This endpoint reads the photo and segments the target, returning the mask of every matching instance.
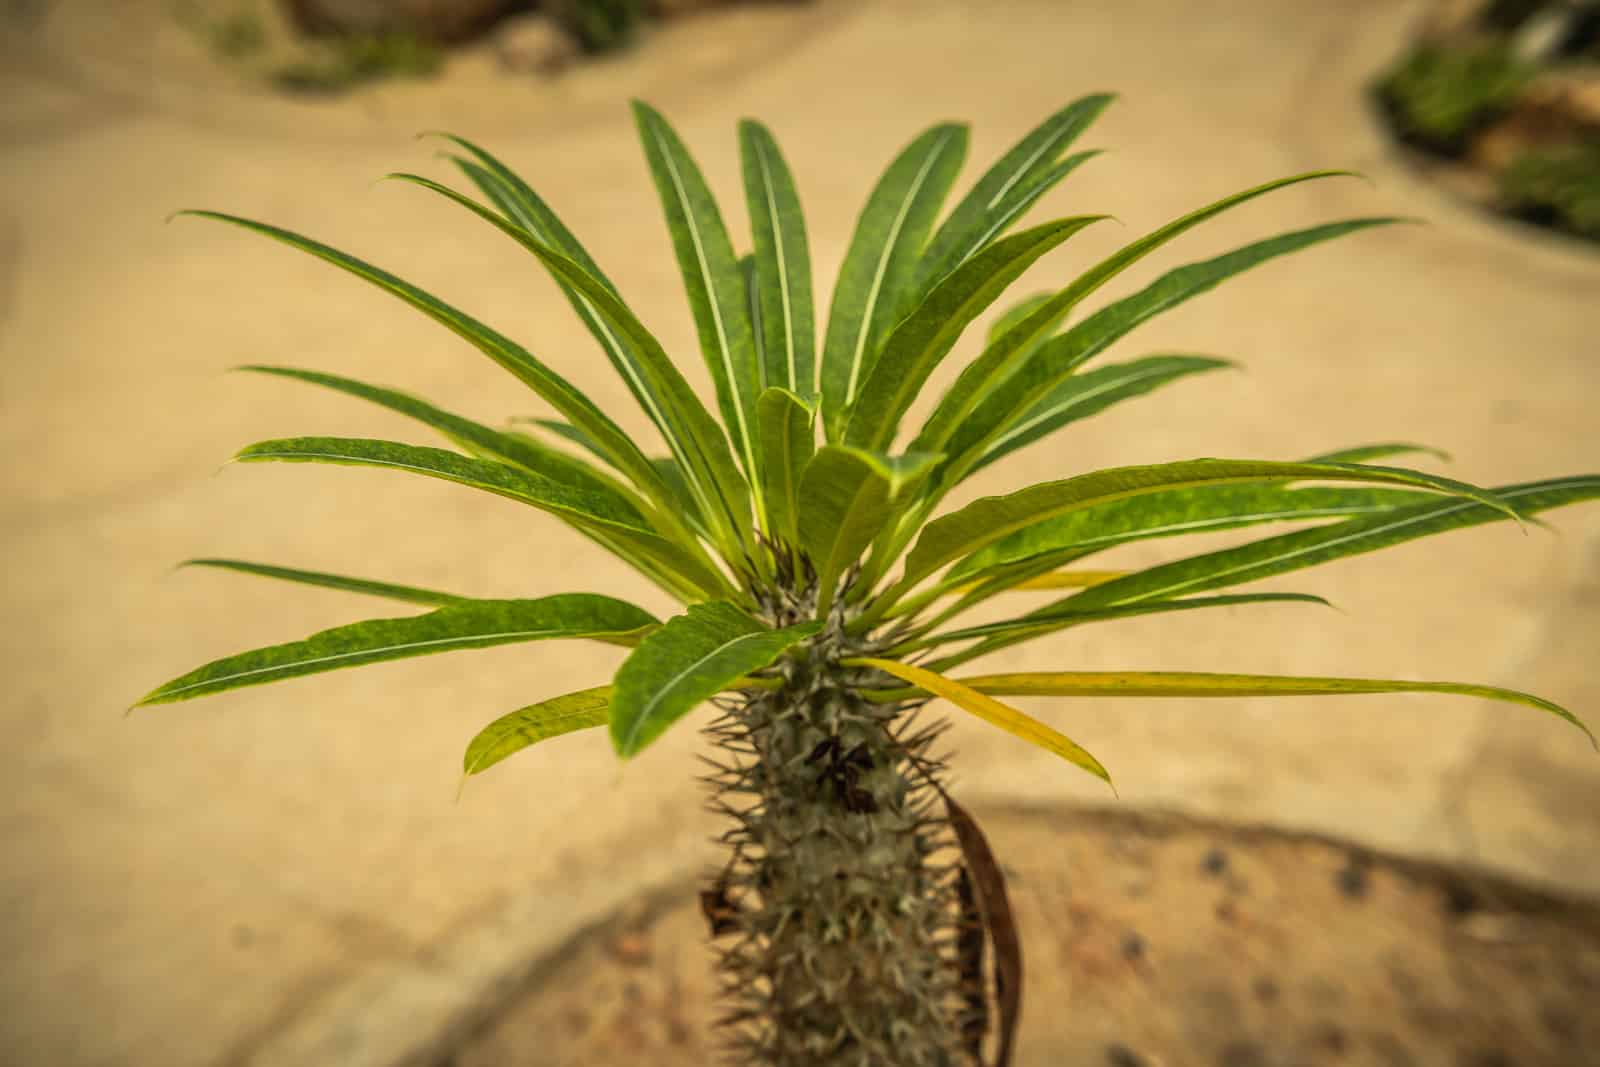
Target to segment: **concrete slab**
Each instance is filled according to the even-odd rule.
[[[394,609],[272,582],[166,568],[191,555],[229,555],[500,596],[594,588],[666,610],[662,597],[541,515],[452,487],[352,470],[215,466],[251,440],[316,431],[432,441],[405,421],[294,384],[221,374],[237,362],[286,362],[399,386],[484,420],[542,411],[535,397],[441,329],[312,259],[203,220],[160,221],[177,207],[212,207],[296,228],[396,271],[525,341],[634,431],[645,427],[557,294],[521,252],[447,203],[371,178],[396,168],[448,174],[396,131],[406,112],[239,102],[203,107],[48,56],[8,68],[3,240],[4,547],[15,628],[5,647],[3,889],[0,1061],[80,1067],[400,1063],[470,1015],[474,999],[612,902],[713,857],[693,775],[699,740],[687,722],[620,777],[603,738],[564,737],[494,770],[451,804],[461,749],[481,724],[536,697],[604,680],[620,656],[602,647],[503,648],[322,676],[117,718],[130,699],[198,662]],[[1279,230],[1352,214],[1420,214],[1433,224],[1367,233],[1262,269],[1140,330],[1121,355],[1178,348],[1243,359],[1248,374],[1210,376],[1114,411],[973,486],[970,496],[1101,465],[1210,455],[1285,456],[1404,436],[1450,449],[1459,475],[1488,485],[1600,468],[1593,337],[1600,259],[1460,210],[1408,176],[1363,114],[1360,87],[1389,57],[1418,4],[1122,1],[1061,5],[1040,0],[838,0],[827,25],[784,37],[785,15],[711,17],[660,36],[645,53],[584,72],[582,124],[518,97],[466,91],[421,122],[480,137],[537,185],[701,386],[690,321],[624,100],[643,91],[677,123],[741,233],[734,122],[760,115],[782,139],[808,210],[819,287],[829,287],[863,197],[890,154],[930,121],[972,120],[971,175],[1048,111],[1090,90],[1123,94],[1084,143],[1109,148],[1035,212],[1112,211],[1126,226],[1089,231],[1035,270],[1018,292],[1050,286],[1137,233],[1248,184],[1315,166],[1352,166],[1373,178],[1292,188],[1215,222],[1107,289],[1115,297],[1173,265]],[[1570,728],[1526,710],[1446,698],[1036,704],[1115,770],[1125,805],[1161,806],[1334,833],[1423,856],[1473,861],[1573,891],[1600,892],[1600,763]],[[1144,667],[1446,678],[1518,685],[1600,719],[1589,657],[1599,620],[1600,509],[1580,506],[1551,516],[1554,532],[1490,527],[1339,564],[1277,585],[1329,595],[1347,614],[1294,607],[1121,623],[994,660],[994,669]],[[951,731],[966,795],[1107,803],[1093,781],[974,722]],[[690,35],[724,61],[674,83],[663,59]],[[766,34],[759,61],[717,51]]]

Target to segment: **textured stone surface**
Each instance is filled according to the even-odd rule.
[[[528,7],[528,0],[282,0],[299,26],[313,33],[360,34],[407,31],[440,41],[459,40],[480,31],[508,12]]]
[[[964,182],[1048,112],[1084,92],[1122,93],[1083,145],[1111,149],[1046,198],[1031,217],[1109,210],[1125,224],[1085,233],[1019,283],[1019,294],[1043,289],[1182,212],[1260,180],[1321,166],[1355,167],[1373,180],[1311,183],[1256,202],[1194,232],[1108,287],[1109,299],[1173,266],[1281,230],[1360,213],[1418,215],[1432,224],[1370,232],[1260,269],[1141,329],[1112,358],[1177,349],[1240,358],[1248,373],[1210,376],[1111,411],[972,484],[971,497],[1096,466],[1214,455],[1287,457],[1402,436],[1450,449],[1458,476],[1492,485],[1600,467],[1592,314],[1595,259],[1458,209],[1393,161],[1357,90],[1398,49],[1416,4],[1361,3],[1002,0],[851,0],[769,10],[753,5],[664,27],[637,54],[571,72],[548,94],[506,88],[406,87],[321,105],[160,90],[151,75],[99,83],[80,65],[0,64],[7,102],[1,162],[16,265],[0,331],[5,580],[12,625],[4,646],[3,768],[0,1062],[95,1067],[393,1063],[393,1050],[427,1046],[602,892],[622,897],[662,869],[712,863],[692,719],[620,774],[603,737],[562,737],[493,769],[451,804],[463,748],[480,725],[539,696],[604,681],[621,652],[599,645],[507,647],[376,666],[119,716],[141,692],[209,658],[398,610],[394,605],[237,575],[169,570],[181,558],[221,554],[495,596],[597,590],[667,609],[654,590],[543,515],[453,486],[351,468],[217,466],[245,443],[303,432],[435,440],[411,422],[323,390],[222,371],[243,361],[300,365],[398,387],[483,420],[548,412],[515,380],[409,308],[307,256],[202,219],[161,220],[178,207],[211,207],[298,229],[397,272],[517,337],[641,437],[648,424],[560,296],[521,250],[444,200],[373,177],[401,168],[459,180],[408,135],[435,125],[478,139],[528,176],[703,390],[692,322],[625,100],[642,94],[672,118],[705,170],[741,247],[747,243],[734,124],[760,115],[780,139],[807,208],[819,293],[828,293],[865,194],[894,151],[933,121],[971,119],[975,138]],[[1600,761],[1569,727],[1524,708],[1418,696],[1284,700],[1026,702],[1113,768],[1125,806],[1162,806],[1326,831],[1407,853],[1468,860],[1571,889],[1600,890]],[[1553,512],[1549,530],[1490,526],[1296,575],[1274,586],[1328,595],[1344,614],[1295,605],[1119,622],[995,659],[991,669],[1158,667],[1465,679],[1523,687],[1600,718],[1592,661],[1600,506]],[[1111,802],[1092,779],[973,720],[951,730],[957,795]],[[932,385],[941,388],[975,349],[967,340]],[[1130,564],[1164,557],[1170,544],[1117,557]]]

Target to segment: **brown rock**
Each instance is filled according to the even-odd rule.
[[[648,0],[647,7],[650,13],[657,16],[670,17],[726,4],[730,0]]]
[[[528,0],[282,0],[292,19],[305,32],[321,35],[352,35],[409,32],[437,42],[457,41],[479,34],[507,13],[528,7]]]
[[[1527,151],[1600,135],[1600,77],[1586,71],[1562,71],[1541,76],[1529,85],[1510,112],[1492,124],[1475,138],[1469,153],[1472,163],[1497,173]]]
[[[1465,32],[1476,25],[1489,4],[1488,0],[1439,0],[1429,14],[1426,23],[1426,35],[1435,38],[1451,36]]]
[[[492,39],[495,56],[503,69],[516,73],[552,74],[563,69],[576,59],[580,50],[578,42],[547,14],[529,12],[510,17],[495,28]]]

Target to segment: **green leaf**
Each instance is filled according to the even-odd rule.
[[[652,615],[620,600],[595,594],[563,594],[539,599],[479,600],[445,606],[416,617],[369,620],[325,630],[301,641],[259,649],[211,662],[157,688],[133,706],[186,700],[236,688],[370,663],[441,652],[555,638],[584,638],[626,646],[637,644],[643,632],[659,624]]]
[[[939,282],[913,312],[890,332],[847,416],[843,439],[850,445],[881,451],[891,443],[901,419],[934,369],[950,351],[969,324],[1040,257],[1103,216],[1082,216],[1053,221],[1000,241],[976,255]]]
[[[572,692],[513,711],[484,727],[469,743],[463,758],[464,775],[469,776],[478,774],[511,755],[540,741],[582,729],[603,726],[607,723],[613,687],[608,685]]]
[[[663,401],[664,435],[675,456],[682,462],[704,510],[710,516],[725,539],[724,549],[750,541],[749,488],[734,466],[725,436],[656,340],[614,293],[565,255],[537,241],[528,232],[450,188],[413,174],[392,174],[387,177],[419,185],[456,202],[491,223],[538,257],[557,278],[576,289],[611,330],[627,340],[640,360],[639,369]],[[664,508],[671,505],[651,470],[650,484],[662,492],[658,499]],[[582,429],[594,436],[592,429],[573,419]]]
[[[555,482],[547,477],[491,460],[470,458],[448,450],[372,439],[324,437],[302,437],[259,442],[240,450],[233,458],[243,462],[276,461],[317,462],[378,467],[415,472],[503,495],[564,517],[649,533],[637,512],[608,497]]]
[[[182,561],[177,567],[194,566],[214,567],[352,592],[374,595],[407,602],[436,606],[467,602],[472,598],[408,586],[304,570],[237,560],[214,558],[198,558]]]
[[[774,631],[725,601],[691,606],[686,614],[675,617],[645,639],[623,664],[616,675],[609,726],[615,751],[624,759],[636,755],[682,716],[747,673],[767,667],[789,648],[820,631],[821,623],[809,622]]]
[[[589,531],[595,531],[625,544],[635,552],[663,564],[705,591],[728,590],[727,580],[689,554],[681,545],[660,536],[612,499],[561,484],[535,474],[489,460],[473,459],[445,450],[377,440],[318,437],[270,440],[246,447],[233,458],[245,462],[271,461],[314,462],[377,467],[419,473],[490,492],[531,505]]]
[[[800,397],[780,387],[770,387],[763,392],[757,403],[757,420],[762,451],[767,513],[774,532],[792,544],[800,544],[798,523],[801,476],[815,450],[813,411]]]
[[[1058,755],[1112,785],[1110,775],[1103,765],[1085,749],[1054,729],[962,682],[916,666],[880,658],[863,657],[844,661],[844,665],[872,667],[900,678],[921,690],[948,700],[965,710],[1013,735]]]
[[[1367,515],[1433,498],[1417,490],[1335,486],[1293,487],[1279,483],[1212,486],[1165,491],[1084,508],[1029,525],[961,560],[948,572],[947,581],[962,582],[1019,561],[1051,557],[1048,569],[1131,541],[1215,531],[1268,522],[1295,521]]]
[[[512,170],[491,154],[466,139],[447,133],[432,131],[421,136],[436,136],[452,142],[471,153],[478,161],[476,165],[454,156],[450,157],[510,219],[533,235],[541,242],[561,252],[574,261],[615,295],[620,296],[613,284],[579,241],[540,197]]]
[[[643,520],[643,512],[629,491],[608,476],[525,435],[497,430],[441,409],[413,395],[325,373],[278,366],[246,365],[232,368],[284,377],[319,385],[368,400],[431,426],[451,441],[483,458],[497,460],[579,490],[614,498],[619,507]]]
[[[710,539],[711,532],[681,465],[671,457],[654,457],[650,460],[663,481],[671,491],[682,511],[685,522],[692,528],[700,531]]]
[[[589,253],[538,195],[511,170],[486,151],[455,135],[438,133],[476,156],[479,165],[455,156],[449,157],[508,218],[541,242],[568,257],[620,300],[620,294]],[[581,292],[552,271],[554,280],[640,405],[665,437],[671,432],[660,390],[647,379],[639,351],[597,313]]]
[[[1012,591],[1031,591],[1067,588],[1085,588],[1128,575],[1130,571],[1098,571],[1088,570],[1056,571],[1052,570],[1018,582],[1010,587]],[[969,590],[981,585],[981,581],[975,580],[956,587],[957,590]]]
[[[760,372],[760,387],[765,390],[768,370],[765,352],[765,341],[760,301],[760,284],[754,254],[746,254],[737,261],[746,299],[746,308],[752,330],[757,365]]]
[[[986,348],[995,344],[998,338],[1020,323],[1051,299],[1056,294],[1053,290],[1033,294],[1012,305],[995,320],[986,334],[985,343]],[[1043,338],[1034,344],[1042,343]]]
[[[1100,151],[1085,151],[1067,157],[1021,185],[1013,188],[991,213],[984,229],[973,235],[974,244],[971,250],[959,252],[947,262],[936,265],[928,274],[931,279],[941,279],[995,239],[1025,214],[1041,197],[1082,164],[1099,155]]]
[[[1166,600],[1096,609],[1068,610],[1061,608],[1032,615],[935,634],[905,646],[913,649],[952,641],[980,639],[973,647],[929,663],[930,669],[943,671],[996,651],[1074,626],[1148,614],[1269,602],[1304,602],[1332,606],[1324,598],[1307,594],[1287,593],[1256,593]]]
[[[828,444],[817,451],[801,475],[798,518],[800,543],[818,572],[819,614],[825,616],[832,603],[839,576],[866,548],[894,514],[895,506],[937,465],[938,455],[910,454],[896,458],[848,446]]]
[[[1013,147],[979,179],[946,219],[929,242],[918,271],[919,292],[923,292],[981,248],[1026,210],[1027,206],[1075,166],[1096,153],[1083,153],[1056,164],[1060,155],[1115,97],[1110,94],[1096,94],[1080,98],[1053,114]]]
[[[942,123],[921,134],[896,157],[875,188],[860,215],[834,289],[823,350],[821,373],[822,410],[827,439],[836,442],[842,433],[844,415],[870,371],[879,340],[897,318],[897,311],[911,285],[917,257],[966,152],[967,130],[962,124]]]
[[[1502,510],[1469,500],[1446,499],[1425,501],[1371,515],[1265,539],[1164,564],[1088,589],[1062,603],[1083,608],[1169,597],[1248,582],[1434,534],[1505,518]],[[1532,515],[1549,508],[1600,497],[1600,475],[1585,475],[1502,487],[1494,491],[1498,498],[1516,507],[1521,515]]]
[[[1064,380],[995,440],[971,469],[975,472],[1013,452],[1046,436],[1068,424],[1093,415],[1120,401],[1145,394],[1165,384],[1194,373],[1238,365],[1232,361],[1204,356],[1175,354],[1150,356],[1126,363],[1108,365]]]
[[[1304,462],[1334,462],[1365,463],[1372,460],[1396,455],[1422,453],[1449,463],[1452,459],[1449,453],[1429,446],[1405,442],[1390,442],[1348,448],[1322,454],[1308,458]]]
[[[1575,715],[1552,702],[1523,692],[1497,687],[1463,683],[1181,672],[1061,672],[983,675],[959,680],[966,685],[985,694],[1019,696],[1071,696],[1204,697],[1293,696],[1425,692],[1475,696],[1525,705],[1546,711],[1578,726],[1599,750],[1594,735]],[[888,694],[875,694],[880,700]]]
[[[389,273],[303,236],[266,224],[211,211],[185,211],[177,214],[208,218],[230,223],[274,239],[327,261],[393,294],[462,337],[530,387],[557,410],[582,429],[613,464],[656,501],[666,503],[666,492],[639,448],[582,393],[512,341],[473,318]]]
[[[1044,483],[1005,496],[985,497],[926,526],[908,558],[901,587],[909,587],[943,565],[1035,523],[1084,507],[1162,490],[1278,478],[1399,484],[1454,494],[1476,500],[1516,517],[1516,513],[1489,492],[1452,479],[1402,469],[1333,463],[1315,464],[1209,458],[1171,463],[1113,468],[1053,482]]]
[[[1079,366],[1147,320],[1262,262],[1337,237],[1399,219],[1357,219],[1303,230],[1261,241],[1212,259],[1187,265],[1164,275],[1139,292],[1108,305],[1037,348],[1018,368],[985,393],[958,426],[945,422],[949,436],[924,432],[927,441],[942,440],[950,457],[938,478],[938,491],[945,491],[965,476],[999,436],[1046,397]],[[1050,309],[1047,304],[1012,332],[1029,338],[1033,320],[1042,319]],[[959,378],[951,394],[963,388]],[[941,417],[937,409],[929,427]],[[988,359],[987,351],[978,362]]]
[[[755,271],[758,282],[759,333],[763,341],[764,385],[784,387],[809,405],[815,396],[815,321],[810,259],[804,219],[791,174],[770,131],[757,121],[745,119],[739,125],[742,170],[754,242]]]
[[[757,479],[754,409],[761,382],[742,279],[727,231],[709,188],[689,153],[663,116],[643,102],[634,99],[632,104],[641,141],[663,206],[704,355],[713,380],[722,414],[752,484]]]
[[[1075,305],[1126,268],[1193,227],[1225,211],[1271,191],[1309,180],[1345,174],[1341,171],[1317,171],[1265,183],[1216,202],[1180,218],[1127,245],[1080,276],[1037,307],[1025,319],[995,341],[968,366],[946,392],[911,447],[922,450],[945,450],[944,447],[985,399],[1013,377],[1024,359],[1029,366],[1039,358],[1035,350],[1039,341],[1056,328]],[[1245,268],[1249,263],[1235,267],[1232,273]],[[1026,406],[1030,406],[1039,398],[1033,397]]]
[[[454,160],[501,209],[505,215],[540,241],[564,254],[620,300],[616,289],[587,252],[531,188],[482,150],[450,135],[442,135],[461,144],[491,165],[489,170],[453,156]],[[674,437],[661,389],[652,383],[637,347],[598,313],[592,302],[558,273],[550,273],[640,405],[671,446]],[[701,509],[691,490],[694,515]],[[584,436],[585,447],[596,450],[593,441]],[[695,528],[707,532],[703,522]],[[581,435],[575,427],[568,428]]]

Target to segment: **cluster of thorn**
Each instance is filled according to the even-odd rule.
[[[700,898],[718,954],[721,992],[727,1011],[717,1022],[732,1063],[793,1067],[824,1062],[855,1067],[908,1064],[947,1067],[973,1062],[961,1036],[974,1009],[962,991],[961,940],[971,922],[961,913],[959,858],[941,862],[935,853],[951,853],[953,837],[937,782],[945,764],[926,752],[948,723],[917,724],[921,704],[873,705],[857,693],[873,673],[840,668],[838,659],[872,652],[871,642],[844,636],[842,609],[822,632],[779,664],[782,687],[748,699],[721,701],[720,716],[705,729],[719,755],[702,781],[711,787],[710,808],[735,824],[716,839],[732,856]],[[814,610],[815,591],[791,587],[773,600],[780,612]]]

